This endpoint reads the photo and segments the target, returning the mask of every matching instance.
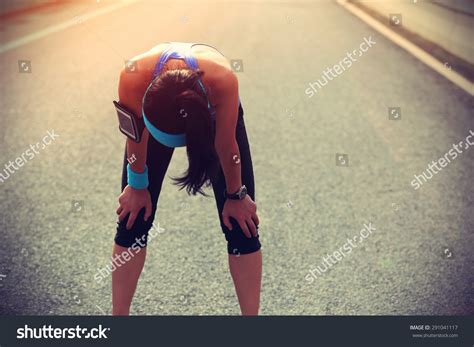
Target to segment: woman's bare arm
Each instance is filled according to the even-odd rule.
[[[215,147],[225,176],[226,184],[226,189],[228,193],[235,193],[242,185],[240,152],[235,135],[238,116],[239,97],[238,94],[238,83],[237,78],[231,70],[218,75],[218,86],[214,89],[216,93],[217,104]],[[257,235],[257,227],[259,223],[258,217],[256,212],[257,208],[255,203],[248,195],[242,200],[226,200],[222,214],[224,224],[232,231],[232,225],[230,221],[230,216],[238,222],[244,233],[249,238]]]
[[[152,210],[151,198],[148,189],[136,189],[127,185],[120,195],[119,200],[120,205],[116,211],[119,216],[119,221],[123,220],[128,216],[126,228],[131,229],[140,211],[145,208],[144,220],[147,220],[151,216]],[[138,78],[140,74],[127,73],[124,69],[120,75],[119,89],[118,93],[120,103],[137,115],[140,119],[142,117],[141,110],[142,97],[147,85]],[[127,156],[129,159],[132,170],[137,173],[144,173],[147,157],[147,146],[149,135],[145,128],[140,143],[137,143],[127,138]]]
[[[130,73],[123,69],[120,74],[119,88],[118,90],[119,100],[121,104],[133,112],[138,118],[142,118],[141,106],[143,94],[145,90],[136,73]],[[127,157],[131,163],[131,167],[134,172],[140,173],[144,172],[147,158],[147,146],[149,135],[148,129],[144,128],[140,143],[137,143],[132,140],[127,138]]]
[[[213,89],[216,97],[219,101],[216,107],[216,127],[215,146],[226,180],[226,188],[229,193],[234,193],[242,186],[239,148],[235,136],[238,113],[238,82],[237,78],[232,71],[223,72],[218,81],[218,85]]]

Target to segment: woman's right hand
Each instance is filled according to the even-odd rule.
[[[126,230],[130,230],[135,222],[137,216],[142,209],[145,208],[144,220],[147,221],[151,215],[152,211],[151,197],[148,189],[135,189],[128,185],[127,185],[120,195],[118,200],[120,205],[116,211],[119,216],[120,223],[128,214],[129,216],[126,226]]]

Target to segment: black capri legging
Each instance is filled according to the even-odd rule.
[[[128,248],[134,245],[141,247],[146,245],[148,233],[152,227],[163,180],[172,157],[174,149],[165,146],[158,142],[151,136],[149,136],[147,157],[147,161],[149,180],[149,185],[148,189],[151,195],[152,209],[152,214],[148,221],[144,221],[144,215],[145,209],[142,209],[138,215],[133,226],[130,230],[125,229],[128,219],[128,215],[122,222],[118,222],[117,230],[115,238],[115,243],[120,246]],[[221,167],[217,178],[211,182],[215,197],[221,227],[227,241],[227,249],[229,254],[247,254],[255,252],[259,250],[261,246],[258,236],[249,238],[246,237],[236,220],[230,218],[233,228],[231,232],[223,223],[222,214],[225,201],[224,192],[226,186],[225,177]],[[253,169],[250,150],[243,117],[244,113],[240,104],[236,132],[236,139],[240,150],[242,183],[246,186],[250,196],[255,202],[255,189]],[[127,154],[125,150],[122,179],[122,190],[127,186]]]

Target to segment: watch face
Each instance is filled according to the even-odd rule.
[[[238,195],[239,195],[239,199],[243,199],[247,193],[247,189],[246,186],[243,186],[240,191]]]

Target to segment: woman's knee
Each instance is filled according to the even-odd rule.
[[[144,217],[144,210],[142,210],[137,217],[131,229],[127,229],[126,226],[128,220],[128,216],[121,221],[117,223],[116,235],[114,240],[117,245],[128,248],[142,248],[146,247],[148,240],[148,235],[149,231],[153,226],[154,216],[154,212],[145,222]]]
[[[225,235],[227,242],[227,249],[229,255],[239,255],[248,254],[256,252],[261,249],[261,244],[259,239],[259,235],[253,237],[253,234],[251,238],[246,237],[239,225],[236,222],[232,221],[232,230],[229,230],[224,224],[220,224]]]

